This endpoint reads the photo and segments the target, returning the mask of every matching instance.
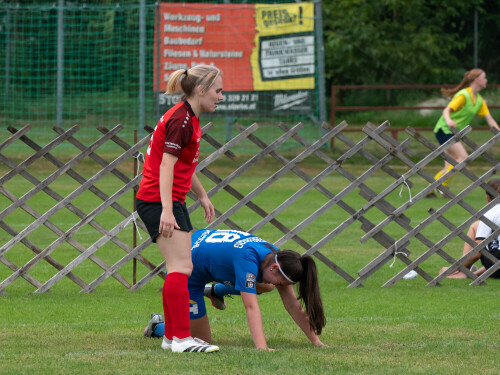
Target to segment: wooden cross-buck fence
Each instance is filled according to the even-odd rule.
[[[332,128],[325,124],[321,137],[311,144],[299,134],[301,122],[290,128],[279,123],[283,134],[268,145],[258,137],[258,123],[245,128],[237,125],[239,134],[223,145],[210,136],[211,123],[202,128],[203,151],[212,147],[216,150],[198,163],[197,171],[212,187],[204,186],[213,202],[223,193],[226,198],[216,205],[216,218],[208,227],[240,230],[259,235],[267,230],[277,239],[273,243],[280,248],[285,244],[315,257],[343,279],[348,287],[358,287],[389,262],[399,259],[404,265],[382,285],[393,285],[414,269],[430,286],[440,285],[441,280],[455,270],[460,269],[472,279],[471,286],[480,284],[500,267],[500,262],[483,248],[492,239],[499,236],[500,228],[482,215],[500,201],[500,196],[486,183],[499,169],[498,160],[488,151],[499,143],[500,133],[496,131],[487,142],[478,146],[467,137],[470,127],[456,133],[450,141],[438,147],[410,127],[406,131],[409,137],[400,143],[388,135],[389,123],[365,125],[363,138],[355,142],[342,133],[348,124],[344,122]],[[0,294],[26,287],[37,293],[48,292],[58,283],[68,283],[81,292],[92,292],[106,280],[111,279],[131,290],[138,290],[154,278],[165,278],[165,265],[157,252],[149,252],[151,241],[131,202],[142,176],[136,161],[143,161],[142,150],[147,146],[152,129],[148,129],[149,135],[132,145],[119,138],[120,125],[110,130],[100,127],[102,136],[88,147],[75,137],[79,126],[66,130],[54,127],[56,134],[49,144],[42,146],[29,136],[29,125],[21,129],[8,128],[12,135],[0,144],[0,159],[6,172],[0,179]],[[344,247],[362,249],[369,240],[375,255],[353,271],[344,254],[343,264],[337,264],[336,251]],[[417,225],[412,225],[412,210],[423,202],[428,192],[438,189],[450,199],[432,200],[440,208],[429,208],[427,217],[417,219]],[[463,266],[464,262],[478,251],[496,264],[479,277]],[[479,218],[493,229],[492,234],[478,245],[463,232]],[[444,152],[459,140],[473,150],[467,159],[459,164]],[[474,249],[457,260],[444,247],[457,237],[469,243]],[[435,159],[451,163],[455,167],[437,180],[423,169]],[[496,198],[482,207],[472,207],[465,197],[477,190],[488,192]],[[232,150],[242,142],[253,142],[261,151],[241,161]],[[426,271],[421,265],[434,255],[441,257],[448,270],[440,275]],[[466,177],[468,185],[457,194],[441,184],[456,173]],[[333,158],[325,147],[333,138],[347,146],[342,154]],[[108,161],[106,152],[97,152],[107,142],[124,149],[114,160]],[[409,146],[411,141],[422,145],[430,151],[420,160],[413,160]],[[467,219],[459,224],[444,216],[459,207],[467,212]],[[25,160],[16,160],[13,149],[21,143],[33,152]],[[234,168],[224,176],[228,163],[222,168],[212,168],[222,158],[229,158]],[[437,223],[445,227],[440,236],[426,234],[426,229]],[[291,156],[283,151],[284,143],[294,143],[300,150]],[[68,152],[57,152],[63,145],[79,151],[69,160],[64,160]],[[191,194],[189,212],[199,209],[199,204]],[[481,168],[470,168],[470,163],[482,158]],[[129,274],[133,263],[133,282],[124,275]],[[304,163],[307,159],[315,159],[311,164]],[[136,229],[141,239],[137,244]]]

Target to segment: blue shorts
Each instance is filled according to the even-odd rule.
[[[190,298],[189,304],[190,302],[190,320],[193,320],[201,318],[206,315],[206,309],[204,297],[204,293],[205,283],[201,284],[197,283],[195,284],[188,281],[189,298]]]
[[[447,134],[442,131],[442,129],[440,129],[436,134],[435,132],[435,136],[440,145],[444,144],[445,143],[455,135],[453,134]]]

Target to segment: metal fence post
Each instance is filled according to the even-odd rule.
[[[56,121],[57,127],[62,128],[63,116],[63,106],[64,84],[64,0],[58,0],[58,25],[57,48],[57,108]]]
[[[324,54],[323,35],[322,12],[322,7],[321,0],[315,0],[314,4],[315,8],[315,21],[317,48],[318,70],[318,79],[319,109],[320,111],[319,116],[320,124],[326,121],[326,105],[325,98],[326,100],[325,79],[325,71]]]
[[[145,125],[145,112],[144,114],[145,106],[145,57],[146,33],[145,10],[145,0],[140,0],[139,19],[139,86],[139,133],[142,139]]]

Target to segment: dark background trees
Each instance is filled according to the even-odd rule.
[[[420,83],[458,83],[466,70],[474,68],[474,11],[478,13],[478,66],[487,71],[490,82],[498,82],[500,77],[500,0],[453,0],[334,0],[323,2],[323,12],[325,56],[327,87],[331,84]]]

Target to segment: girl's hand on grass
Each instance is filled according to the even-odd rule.
[[[260,350],[265,351],[273,352],[277,350],[275,349],[274,349],[267,347],[257,347],[256,349]]]

